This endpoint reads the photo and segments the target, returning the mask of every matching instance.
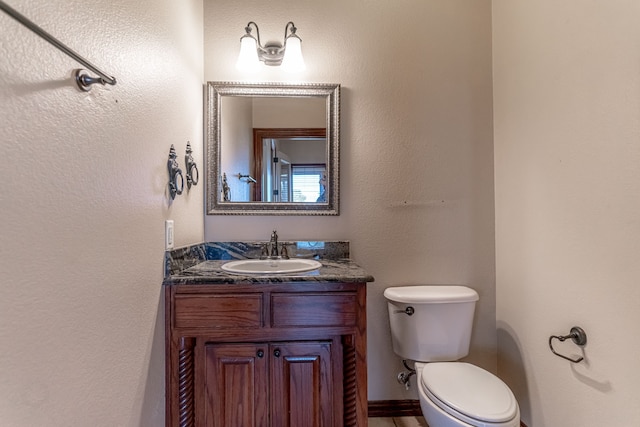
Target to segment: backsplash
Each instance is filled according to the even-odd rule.
[[[164,274],[165,278],[205,261],[210,260],[256,259],[260,257],[265,242],[257,241],[255,242],[211,242],[194,245],[165,252],[164,263]],[[349,241],[286,241],[290,257],[336,260],[349,259]]]

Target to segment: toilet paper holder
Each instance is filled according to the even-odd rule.
[[[566,339],[570,339],[577,345],[583,347],[587,342],[587,336],[584,330],[577,326],[575,326],[570,329],[570,333],[568,335],[560,336],[553,335],[549,337],[549,346],[553,354],[556,355],[573,363],[578,363],[582,361],[585,357],[580,357],[576,359],[571,358],[561,354],[555,351],[553,347],[553,340],[556,339],[563,343]]]

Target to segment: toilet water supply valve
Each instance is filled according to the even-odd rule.
[[[397,374],[397,381],[405,386],[406,390],[409,390],[410,386],[410,380],[411,376],[415,375],[416,373],[415,369],[409,367],[406,360],[403,360],[403,365],[408,369]],[[397,314],[402,313],[411,316],[415,313],[415,309],[411,306],[407,306],[404,310],[395,310],[394,313]]]
[[[397,376],[397,381],[405,386],[406,390],[409,390],[410,386],[410,380],[411,376],[415,375],[416,373],[415,369],[409,367],[406,360],[402,360],[403,364],[407,370],[405,371],[401,371]]]

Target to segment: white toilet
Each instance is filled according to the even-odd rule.
[[[507,385],[491,373],[471,364],[457,361],[468,354],[476,301],[480,298],[475,290],[462,286],[404,286],[387,288],[384,292],[388,305],[393,346],[394,352],[404,359],[416,361],[415,366],[420,404],[425,419],[430,427],[520,427],[520,413],[516,399]]]

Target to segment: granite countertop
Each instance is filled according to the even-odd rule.
[[[339,282],[354,283],[373,282],[375,279],[349,258],[349,242],[312,242],[322,244],[322,249],[311,251],[302,248],[296,253],[296,241],[290,244],[295,246],[291,257],[314,258],[323,265],[317,270],[305,272],[285,274],[240,274],[230,273],[221,269],[222,265],[232,260],[256,258],[256,248],[260,249],[260,242],[218,242],[201,244],[166,252],[165,257],[165,277],[162,285],[201,284],[269,283],[300,282]]]
[[[207,260],[188,268],[177,274],[164,279],[164,285],[189,284],[201,284],[205,283],[218,284],[249,283],[275,283],[308,281],[323,282],[373,282],[373,277],[365,273],[363,269],[350,260],[319,260],[323,266],[318,269],[306,272],[287,274],[268,274],[264,275],[256,274],[237,274],[226,272],[220,268],[228,260]]]

